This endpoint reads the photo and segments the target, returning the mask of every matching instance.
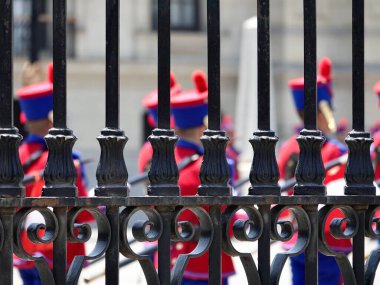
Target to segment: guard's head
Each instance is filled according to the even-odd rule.
[[[21,121],[26,124],[28,130],[32,133],[42,135],[46,135],[49,128],[52,127],[53,115],[52,117],[53,105],[53,65],[49,63],[47,74],[47,81],[27,86],[20,89],[16,92],[18,96],[20,104],[21,112]]]
[[[319,69],[319,73],[317,77],[317,93],[318,115],[317,119],[318,123],[318,127],[325,133],[336,133],[336,123],[332,111],[333,107],[332,106],[333,96],[331,86],[331,60],[327,58],[323,58],[320,62]],[[294,78],[295,79],[290,80],[288,84],[292,94],[296,109],[301,118],[303,119],[304,111],[304,77]]]
[[[203,71],[199,70],[192,73],[193,82],[195,86],[195,90],[185,91],[182,92],[177,96],[171,99],[171,108],[175,123],[175,127],[181,132],[189,132],[195,129],[205,129],[207,126],[208,102],[208,88],[206,76]]]
[[[149,123],[153,128],[157,127],[158,115],[158,91],[159,90],[155,89],[152,91],[144,97],[142,101],[142,105],[146,108],[149,118],[148,116]],[[171,98],[172,98],[178,95],[181,91],[181,86],[177,81],[175,76],[173,72],[171,72],[170,79],[170,88]],[[172,127],[174,127],[174,123],[172,119],[171,122]]]

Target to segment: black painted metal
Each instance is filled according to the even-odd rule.
[[[158,109],[158,128],[165,129],[170,129],[170,61],[170,0],[158,0],[158,25],[157,23],[158,31],[158,98],[159,102]]]
[[[271,243],[270,232],[271,227],[270,224],[271,221],[270,216],[270,205],[261,205],[259,209],[262,219],[262,233],[260,238],[258,242],[258,272],[260,276],[261,282],[262,285],[270,285],[270,253],[271,255],[270,247]]]
[[[357,131],[364,131],[364,63],[364,9],[365,1],[357,0],[352,0],[352,67],[353,71],[352,78],[352,85],[353,99],[352,103],[353,115],[353,129]]]
[[[106,112],[105,121],[106,127],[97,138],[101,148],[101,155],[96,174],[98,183],[95,193],[96,196],[126,196],[130,193],[127,185],[128,177],[128,173],[124,158],[123,151],[128,139],[125,135],[123,130],[119,129],[119,100],[120,94],[119,86],[120,82],[119,75],[119,34],[120,12],[120,4],[119,0],[107,0],[106,3]]]
[[[161,235],[159,239],[158,248],[158,276],[161,284],[171,284],[171,273],[170,269],[171,265],[171,253],[170,255],[171,249],[170,250],[171,243],[172,221],[172,216],[173,208],[167,207],[163,207],[159,209],[159,211],[162,218],[162,231]],[[174,228],[176,225],[174,223]]]
[[[12,74],[13,72],[12,51],[13,29],[13,1],[2,0],[0,3],[0,20],[1,18],[0,29],[1,44],[0,53],[0,62],[2,62],[0,69],[0,100],[1,104],[0,121],[0,128],[12,128],[13,124],[13,78]]]
[[[173,130],[168,130],[154,129],[152,135],[148,138],[153,148],[152,164],[148,174],[150,183],[148,187],[148,194],[151,196],[178,196],[180,192],[177,184],[179,177],[178,168],[174,156],[174,148],[178,139]]]
[[[209,100],[208,108],[208,112],[209,116],[208,121],[208,126],[210,130],[220,130],[220,5],[219,0],[207,0],[207,22],[208,56],[208,102]]]
[[[364,103],[364,19],[364,1],[359,1],[353,0],[352,5],[352,50],[353,68],[352,81],[353,79],[352,102],[353,109],[352,118],[352,123],[353,129],[345,140],[349,149],[349,154],[347,166],[345,173],[345,178],[347,183],[345,190],[345,195],[375,195],[376,190],[373,184],[374,177],[374,173],[371,162],[370,151],[370,146],[373,141],[369,133],[364,131],[364,120],[365,116]]]
[[[23,176],[23,172],[18,154],[18,147],[22,138],[19,134],[17,128],[13,127],[13,60],[12,55],[13,25],[13,1],[5,1],[0,1],[0,37],[1,41],[0,46],[0,75],[0,159],[0,197],[19,197],[24,196],[24,190],[21,184]]]
[[[118,263],[119,265],[119,233],[120,229],[119,208],[118,206],[108,206],[106,212],[107,217],[110,224],[110,230],[111,228],[110,237],[111,237],[110,244],[106,252],[106,262],[105,266],[106,274],[106,285],[119,284],[119,268]]]
[[[304,116],[304,123],[305,129],[309,129],[312,130],[316,129],[316,113],[317,109],[316,100],[317,87],[316,80],[316,1],[314,0],[303,0],[304,9],[303,7],[304,17],[304,74],[305,82],[304,89],[305,87],[304,98],[305,105]]]
[[[257,34],[258,52],[257,56],[258,72],[257,76],[258,84],[258,104],[257,102],[258,110],[258,129],[263,130],[270,130],[270,4],[270,0],[261,0],[257,2]]]
[[[110,128],[119,129],[119,56],[119,39],[120,5],[119,0],[106,0],[106,127]]]
[[[30,42],[29,55],[29,59],[31,63],[38,61],[39,57],[39,45],[38,41],[39,37],[38,38],[39,30],[39,26],[38,22],[39,10],[40,5],[39,1],[32,1],[31,4],[31,16],[30,31],[30,35],[31,39]]]
[[[71,130],[66,127],[67,116],[66,107],[67,102],[66,93],[66,24],[66,0],[53,0],[53,63],[54,67],[53,82],[54,86],[53,91],[53,96],[54,128],[50,129],[48,134],[45,138],[49,151],[48,159],[44,173],[45,186],[43,187],[42,196],[68,197],[73,197],[77,195],[77,189],[75,185],[76,173],[72,156],[72,149],[76,139]]]
[[[221,210],[220,206],[211,206],[209,212],[212,220],[212,224],[214,229],[214,235],[210,246],[209,253],[209,284],[221,284],[222,278],[222,239],[221,214]]]
[[[254,132],[250,142],[253,148],[254,154],[249,178],[251,185],[249,189],[249,195],[280,195],[280,188],[278,184],[279,174],[275,153],[275,146],[278,140],[274,132],[270,131],[259,131]]]
[[[170,0],[160,0],[158,3],[158,68],[158,128],[153,130],[151,135],[148,139],[152,145],[153,151],[152,164],[148,175],[150,183],[148,187],[148,194],[151,196],[178,196],[180,192],[178,185],[179,172],[174,156],[174,148],[178,138],[175,134],[174,130],[170,130],[170,39]]]
[[[305,251],[305,284],[316,285],[318,284],[318,237],[317,235],[319,231],[318,228],[318,205],[309,205],[304,207],[308,215],[310,223],[310,236],[309,243]]]
[[[365,214],[368,206],[359,206],[354,207],[357,213],[358,217],[358,230],[357,234],[353,238],[353,268],[355,275],[357,285],[365,285],[365,272],[364,268],[365,262]]]
[[[0,284],[2,285],[13,284],[13,270],[12,272],[13,263],[13,217],[15,213],[15,209],[9,208],[9,209],[5,208],[0,210],[0,258],[1,262],[0,271]]]
[[[258,51],[257,55],[258,61],[257,71],[258,75],[258,99],[257,103],[258,121],[258,130],[253,133],[253,137],[250,140],[254,153],[249,179],[251,183],[249,190],[250,195],[280,195],[280,188],[278,184],[279,176],[279,172],[275,155],[275,147],[278,140],[274,132],[270,130],[270,17],[269,0],[261,0],[257,2],[258,18],[257,37],[258,47]]]
[[[66,215],[67,211],[67,207],[58,207],[54,209],[54,214],[57,220],[57,236],[53,244],[53,272],[55,283],[57,285],[62,285],[66,284],[67,257],[67,217]]]
[[[53,103],[54,117],[54,128],[66,129],[67,106],[66,97],[67,88],[66,83],[66,11],[67,5],[66,0],[53,0],[53,54],[54,76],[53,80],[54,88],[54,99]]]
[[[251,185],[248,196],[232,196],[228,185],[229,173],[225,152],[228,139],[220,127],[220,21],[219,0],[208,0],[208,46],[209,128],[201,138],[205,151],[200,172],[201,184],[195,197],[181,197],[178,185],[179,172],[174,156],[175,143],[178,139],[170,128],[170,0],[158,0],[158,36],[159,128],[154,130],[149,138],[153,148],[152,166],[149,175],[148,197],[132,197],[128,195],[128,173],[123,156],[123,150],[128,139],[119,127],[119,0],[106,0],[106,124],[98,139],[101,149],[101,154],[97,172],[96,197],[80,198],[76,196],[75,178],[76,174],[71,154],[76,138],[66,125],[66,0],[54,0],[53,11],[54,41],[54,127],[45,138],[49,149],[48,164],[44,172],[45,185],[42,198],[24,198],[24,189],[20,186],[23,174],[17,151],[21,138],[12,121],[12,0],[0,0],[0,62],[0,202],[0,284],[12,284],[12,253],[22,259],[34,261],[43,284],[76,284],[86,260],[95,260],[106,255],[106,284],[119,284],[119,253],[140,263],[148,284],[180,284],[188,261],[209,251],[209,284],[221,284],[221,253],[239,257],[244,267],[248,284],[278,284],[287,258],[304,253],[306,257],[306,285],[317,284],[318,252],[335,257],[346,285],[373,284],[380,257],[379,251],[373,251],[365,265],[365,237],[380,238],[380,219],[375,217],[380,204],[380,196],[375,195],[370,154],[371,137],[364,129],[364,3],[360,0],[353,0],[353,130],[346,139],[350,151],[345,176],[347,183],[344,196],[326,196],[323,181],[325,173],[321,157],[321,149],[324,139],[316,124],[316,0],[304,0],[305,53],[305,128],[298,138],[301,152],[296,172],[295,196],[280,196],[279,177],[275,156],[275,146],[278,139],[270,128],[270,33],[269,0],[258,0],[258,128],[250,139],[254,153],[249,179]],[[85,256],[77,256],[70,268],[66,268],[66,242],[87,242],[91,234],[90,225],[76,223],[77,215],[86,210],[94,216],[98,229],[98,239],[94,250]],[[22,243],[20,236],[27,216],[36,211],[43,215],[45,222],[31,225],[26,229],[31,243],[53,244],[54,264],[52,271],[43,257],[30,255]],[[328,226],[334,238],[353,239],[353,255],[352,266],[347,256],[328,247],[324,229]],[[129,227],[136,242],[158,242],[158,271],[147,254],[132,251]],[[298,237],[295,246],[287,252],[278,253],[270,265],[270,246],[273,241],[288,241],[298,230]],[[179,256],[176,261],[170,258],[172,241],[198,243],[192,252]],[[241,252],[235,247],[233,239],[248,243],[258,242],[258,259],[256,264],[250,252]],[[181,213],[191,210],[199,220],[199,226],[180,219]],[[344,214],[344,218],[335,219],[327,225],[328,216],[337,208]],[[292,211],[296,224],[282,218],[282,212]],[[141,210],[146,214],[146,220],[134,221],[133,216]],[[235,219],[237,211],[245,211],[247,217]],[[97,206],[106,206],[106,213],[99,212]]]

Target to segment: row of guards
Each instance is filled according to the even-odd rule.
[[[207,129],[208,91],[206,76],[202,71],[195,71],[192,76],[194,90],[183,90],[172,72],[171,77],[171,124],[179,138],[175,148],[175,158],[180,170],[179,183],[182,196],[195,196],[200,182],[199,176],[202,159],[204,152],[201,140],[203,132]],[[27,178],[26,193],[27,197],[37,197],[41,195],[41,190],[44,183],[41,177],[47,160],[48,151],[44,138],[52,127],[53,91],[53,65],[48,65],[47,80],[41,83],[39,71],[33,70],[33,66],[26,64],[23,73],[23,82],[26,86],[17,91],[20,108],[20,125],[26,128],[27,133],[19,150],[20,158]],[[343,179],[347,157],[347,147],[338,138],[347,132],[347,122],[336,125],[333,113],[332,64],[331,59],[323,58],[320,62],[317,80],[318,104],[317,122],[326,139],[322,148],[322,158],[326,168],[325,184],[329,185]],[[294,181],[295,171],[299,155],[297,133],[280,146],[278,157],[278,163],[283,191],[282,195],[292,195],[292,188],[288,181]],[[234,132],[232,116],[224,116],[222,125],[229,135],[230,140],[227,146],[227,160],[230,172],[230,184],[234,187],[235,195],[239,195],[239,188],[245,180],[240,180],[238,169],[238,152],[234,146]],[[185,270],[182,284],[208,284],[208,253],[191,260]],[[342,284],[340,273],[334,257],[329,257],[319,253],[319,284]],[[18,269],[25,285],[34,285],[41,284],[34,263],[15,258],[14,263]],[[138,160],[138,169],[143,175],[143,179],[130,178],[130,183],[143,181],[147,181],[147,173],[151,165],[153,150],[150,143],[146,141],[141,148]],[[290,81],[289,85],[300,120],[304,119],[304,78],[295,78]],[[153,129],[157,125],[158,90],[154,90],[141,101],[149,114],[148,120]],[[80,196],[87,196],[86,177],[83,161],[77,152],[72,152],[78,178],[76,182]],[[294,285],[304,284],[305,256],[302,254],[291,258],[291,265]],[[36,245],[27,240],[27,232],[23,231],[25,248],[29,248],[31,254],[44,256],[52,264],[52,245]],[[373,128],[374,143],[372,149],[376,182],[380,177],[380,128]],[[330,246],[338,251],[350,254],[352,246],[349,240],[339,240],[327,233],[327,239]],[[171,256],[173,264],[179,254],[191,252],[197,244],[193,242],[185,243],[177,243],[172,245]],[[231,257],[223,254],[222,258],[223,284],[228,284],[228,277],[234,274],[235,270]],[[69,243],[67,261],[70,265],[75,255],[82,255],[85,249],[83,244]],[[195,215],[189,211],[182,214],[181,219],[197,223]],[[82,222],[89,222],[93,219],[89,214],[83,213],[78,219]],[[296,236],[284,244],[285,249],[291,248],[296,240]],[[335,210],[329,218],[344,217],[340,210]],[[26,227],[40,217],[29,215]],[[375,85],[375,91],[379,98],[380,108],[380,82]],[[340,187],[330,187],[336,191]]]

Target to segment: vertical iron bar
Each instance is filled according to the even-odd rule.
[[[359,220],[358,226],[358,230],[357,234],[353,238],[353,268],[355,275],[357,285],[365,285],[365,274],[364,276],[365,270],[365,217],[367,206],[356,206],[355,209],[357,212]]]
[[[219,0],[207,0],[207,28],[208,50],[208,119],[208,128],[211,130],[220,130],[220,11]]]
[[[158,0],[158,46],[158,115],[158,129],[170,129],[170,0]]]
[[[270,225],[271,222],[270,217],[270,205],[260,205],[259,208],[260,213],[263,219],[263,231],[261,236],[258,241],[258,270],[260,277],[262,285],[269,285],[270,283]]]
[[[110,223],[111,231],[111,238],[109,246],[106,252],[106,260],[105,269],[106,285],[115,285],[119,284],[119,208],[116,206],[108,206],[106,212],[107,217]]]
[[[29,55],[29,59],[31,63],[38,61],[38,47],[39,43],[38,42],[38,27],[39,27],[38,23],[39,7],[39,1],[37,0],[33,0],[32,2],[31,0],[32,10],[31,14],[30,33],[30,45],[29,49],[30,53]]]
[[[54,86],[54,100],[53,104],[54,118],[54,128],[66,128],[66,112],[67,114],[66,105],[66,43],[66,0],[53,0],[53,54],[54,76],[53,82]]]
[[[120,4],[120,0],[107,0],[106,3],[106,128],[119,129],[119,36]]]
[[[353,94],[352,95],[353,124],[353,129],[357,131],[364,131],[364,62],[364,0],[353,0],[352,5],[352,61],[353,65],[352,90]]]
[[[0,100],[0,128],[12,128],[13,124],[13,64],[12,60],[13,22],[13,1],[4,0],[0,0],[0,37],[1,41],[0,48]]]
[[[257,32],[258,48],[257,52],[258,68],[258,106],[257,104],[258,112],[258,130],[270,130],[270,9],[270,5],[269,0],[259,0],[257,3],[257,14],[258,20]]]
[[[312,285],[318,285],[318,205],[309,205],[304,207],[309,217],[311,225],[310,240],[308,245],[305,251],[305,284]]]
[[[316,108],[317,110],[316,101],[316,41],[316,4],[315,0],[303,0],[304,6],[304,76],[305,80],[304,85],[305,90],[304,95],[305,108],[304,117],[304,121],[305,129],[309,129],[312,130],[316,129]]]
[[[58,234],[56,238],[53,243],[53,274],[56,285],[66,285],[66,278],[67,256],[67,207],[58,207],[54,209],[54,213],[57,219],[58,223]]]
[[[158,209],[161,215],[163,224],[162,223],[163,228],[162,233],[159,239],[158,244],[158,273],[160,284],[170,284],[171,270],[170,272],[171,259],[170,255],[171,235],[171,218],[172,214],[171,213],[173,209],[169,208],[162,208]]]
[[[209,250],[209,284],[221,284],[222,278],[222,237],[221,214],[221,210],[220,206],[211,206],[209,211],[213,226],[214,230],[214,234]]]
[[[13,216],[16,210],[12,209],[5,209],[7,208],[1,210],[0,217],[2,225],[3,233],[0,233],[4,236],[4,240],[2,245],[0,245],[0,258],[1,262],[0,271],[0,285],[13,285]]]

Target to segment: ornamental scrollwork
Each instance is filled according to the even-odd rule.
[[[77,284],[84,265],[86,261],[93,260],[101,257],[107,249],[109,245],[111,237],[110,234],[111,230],[109,222],[106,216],[97,209],[95,208],[72,208],[68,213],[68,220],[67,224],[68,234],[68,241],[75,243],[85,243],[91,238],[92,232],[91,228],[89,224],[80,224],[76,222],[81,213],[90,214],[95,220],[98,230],[97,240],[94,249],[87,256],[76,256],[75,257],[69,269],[67,276],[67,285],[73,285]]]
[[[304,252],[309,243],[311,232],[311,225],[310,220],[305,210],[299,206],[291,206],[277,205],[271,209],[271,239],[278,241],[285,242],[291,240],[298,230],[298,234],[296,242],[288,251],[276,254],[271,266],[271,284],[274,285],[279,284],[280,279],[285,263],[289,257],[299,255]],[[290,221],[288,216],[286,216],[288,211],[291,213],[297,226],[297,230],[292,221]]]
[[[380,238],[380,219],[379,215],[380,207],[378,206],[370,206],[366,213],[365,222],[366,237],[378,239]],[[370,285],[374,284],[375,277],[378,266],[380,262],[380,250],[378,249],[372,251],[366,263],[365,270],[365,284]]]
[[[172,270],[171,279],[171,285],[177,285],[181,284],[182,279],[185,268],[191,258],[195,258],[204,254],[209,248],[214,234],[213,230],[212,221],[209,215],[205,209],[198,207],[187,207],[183,208],[178,208],[176,211],[175,217],[172,223],[172,240],[183,242],[187,242],[196,241],[196,246],[189,254],[180,254],[177,259]],[[199,224],[195,224],[190,221],[182,221],[180,215],[186,211],[191,211],[195,215],[199,222]]]
[[[162,219],[159,213],[154,208],[132,207],[126,207],[120,215],[120,252],[126,257],[139,261],[141,267],[145,276],[147,284],[155,284],[159,285],[160,283],[158,276],[153,263],[149,255],[145,254],[139,254],[134,251],[131,246],[131,241],[128,237],[128,226],[133,216],[140,211],[146,215],[147,219],[145,220],[137,220],[132,225],[132,234],[134,239],[139,242],[154,242],[158,240],[162,233]]]
[[[343,277],[344,284],[351,285],[356,284],[354,272],[349,260],[345,252],[335,250],[327,243],[326,234],[331,234],[334,239],[351,239],[357,234],[359,225],[359,219],[355,210],[349,206],[337,206],[327,205],[319,210],[319,228],[318,232],[319,236],[319,249],[322,254],[329,256],[334,256],[335,259],[338,265]],[[339,210],[344,217],[335,217],[330,220],[329,215],[336,215]]]
[[[44,256],[41,254],[28,252],[29,248],[25,248],[23,242],[24,240],[22,236],[26,237],[32,244],[39,245],[47,245],[51,243],[56,239],[58,232],[58,222],[54,213],[49,208],[23,208],[17,212],[14,218],[14,226],[13,230],[14,232],[14,253],[23,260],[34,261],[36,267],[39,273],[42,285],[54,285],[55,283],[53,275],[48,263]]]
[[[253,207],[248,207],[230,206],[223,212],[223,250],[231,256],[239,256],[245,271],[248,283],[249,284],[261,284],[260,277],[256,265],[250,252],[240,252],[234,245],[231,239],[233,235],[240,242],[253,242],[259,239],[263,231],[263,220],[259,211]],[[246,215],[242,218],[237,218],[237,213],[243,211]],[[231,230],[231,224],[232,226],[232,233]]]

